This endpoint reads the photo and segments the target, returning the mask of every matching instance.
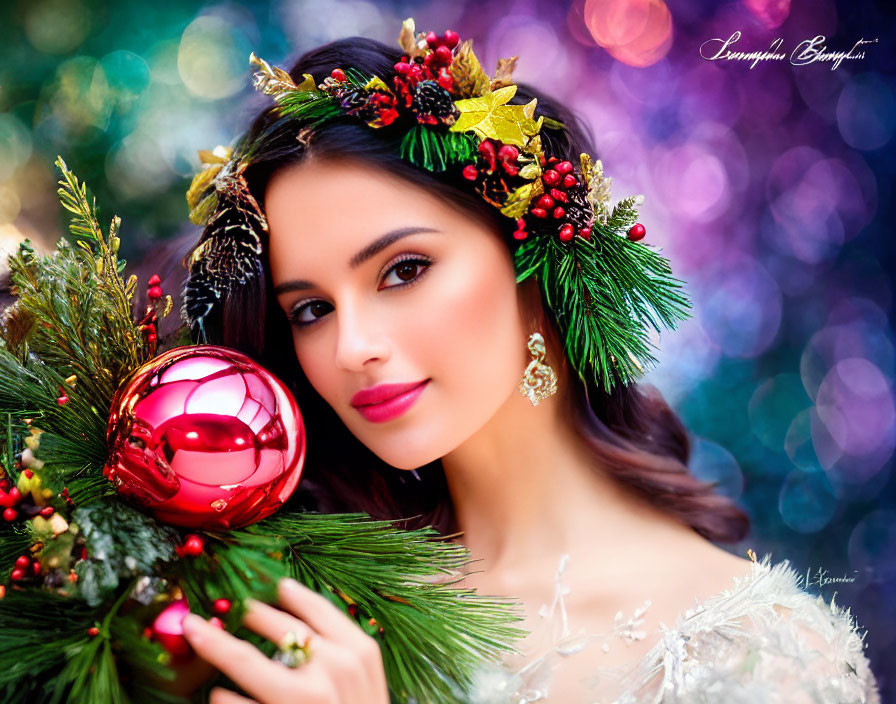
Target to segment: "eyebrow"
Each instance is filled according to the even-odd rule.
[[[400,239],[414,234],[425,233],[437,233],[442,232],[433,228],[412,226],[390,231],[367,246],[351,257],[349,264],[350,268],[355,269],[381,251]],[[314,288],[314,284],[306,280],[294,280],[281,283],[274,288],[275,297],[286,292]]]

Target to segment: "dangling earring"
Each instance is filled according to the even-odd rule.
[[[525,370],[523,378],[518,387],[519,392],[530,400],[533,406],[537,406],[539,402],[557,392],[557,376],[553,369],[543,361],[546,349],[544,340],[540,332],[533,332],[530,336],[528,342],[528,348],[533,358]]]

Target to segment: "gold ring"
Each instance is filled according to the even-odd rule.
[[[300,644],[298,636],[294,631],[288,631],[282,640],[277,652],[272,659],[290,668],[297,668],[309,660],[312,653],[310,645],[311,638],[311,634],[306,636],[304,643]]]

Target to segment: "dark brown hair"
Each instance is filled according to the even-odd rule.
[[[295,358],[290,325],[273,294],[265,241],[262,280],[234,292],[207,322],[208,342],[239,348],[283,379],[293,390],[305,419],[309,446],[303,477],[295,502],[322,512],[363,511],[376,518],[398,520],[410,527],[433,525],[442,535],[457,531],[458,527],[440,459],[412,472],[388,466],[349,432],[335,412],[312,388]],[[746,514],[728,498],[714,492],[713,486],[699,481],[687,470],[691,443],[681,420],[653,387],[619,386],[611,393],[580,381],[564,358],[562,377],[572,380],[568,388],[561,388],[563,411],[594,455],[594,471],[605,471],[626,487],[713,541],[739,541],[750,526]],[[512,250],[518,244],[511,235],[514,223],[465,187],[458,173],[430,174],[407,163],[398,156],[399,133],[387,129],[375,130],[350,117],[332,119],[315,129],[307,149],[298,139],[296,122],[280,118],[268,107],[255,120],[245,135],[258,149],[245,175],[251,191],[263,208],[265,187],[274,172],[314,154],[316,158],[348,158],[365,160],[444,197],[446,202],[494,228]],[[369,39],[356,37],[330,43],[304,54],[289,72],[297,83],[306,72],[319,83],[336,67],[349,67],[388,79],[401,52]],[[580,121],[567,109],[528,86],[520,83],[513,104],[523,104],[537,97],[539,113],[566,125],[566,130],[542,129],[546,154],[576,161],[580,152],[595,154],[590,138]],[[563,350],[555,324],[539,292],[534,299],[550,350]]]

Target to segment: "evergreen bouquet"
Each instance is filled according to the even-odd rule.
[[[50,255],[39,255],[27,240],[8,258],[15,304],[0,317],[0,661],[0,696],[3,702],[186,702],[167,685],[194,656],[179,627],[188,609],[210,618],[273,656],[275,646],[240,626],[245,598],[273,601],[277,580],[289,575],[332,600],[380,643],[392,701],[462,702],[477,665],[514,649],[508,643],[521,635],[511,603],[452,586],[453,577],[469,557],[464,547],[439,540],[435,529],[405,530],[362,514],[319,514],[290,505],[289,497],[300,480],[305,440],[300,410],[278,380],[236,351],[192,344],[185,329],[177,347],[160,351],[155,326],[173,307],[154,276],[149,282],[147,313],[138,321],[130,314],[137,278],[122,279],[125,262],[118,258],[119,218],[104,231],[89,192],[59,158],[61,204],[72,214],[70,232]],[[208,691],[210,682],[193,695],[194,701]]]

